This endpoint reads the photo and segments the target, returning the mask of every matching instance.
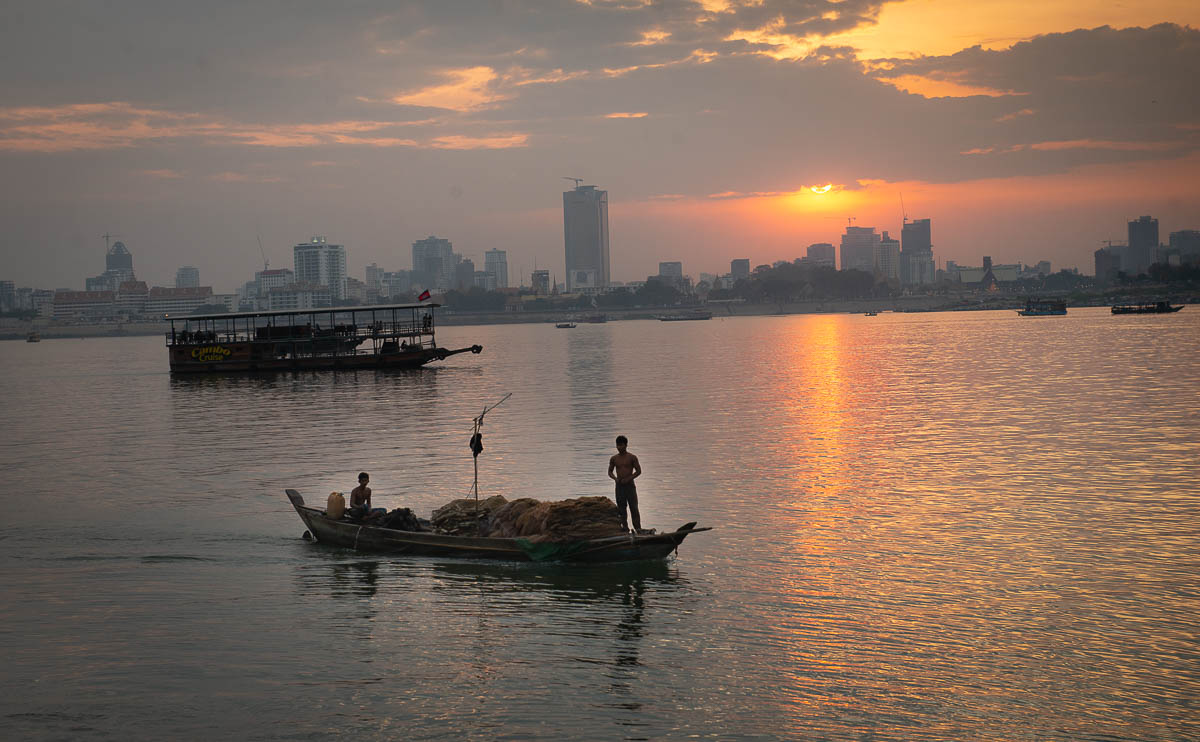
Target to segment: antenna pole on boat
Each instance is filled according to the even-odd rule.
[[[479,496],[478,483],[478,456],[483,450],[481,431],[486,414],[500,405],[513,395],[510,391],[495,404],[485,407],[479,416],[475,417],[473,421],[473,432],[469,446],[472,450],[474,466],[474,477],[473,490],[476,503],[476,517],[478,517],[478,500]]]

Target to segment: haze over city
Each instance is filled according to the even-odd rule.
[[[1200,227],[1200,98],[1200,5],[1156,0],[1129,6],[1060,1],[1031,5],[1006,1],[686,2],[589,2],[279,4],[233,5],[133,2],[111,4],[9,3],[0,12],[0,158],[4,232],[0,274],[20,285],[82,288],[83,279],[104,269],[104,233],[116,234],[137,255],[139,278],[167,285],[180,265],[196,265],[207,283],[228,291],[261,268],[259,236],[271,265],[290,266],[293,245],[319,233],[347,247],[349,274],[361,278],[364,267],[409,268],[412,241],[437,234],[477,261],[490,248],[506,250],[514,284],[535,267],[563,270],[562,193],[575,177],[609,191],[612,279],[629,282],[656,273],[659,261],[681,260],[688,274],[727,272],[731,257],[766,263],[800,257],[809,243],[836,242],[847,223],[900,232],[902,216],[931,218],[936,259],[978,265],[984,257],[1091,270],[1092,254],[1105,240],[1124,241],[1127,221],[1145,213],[1159,218],[1162,233]]]

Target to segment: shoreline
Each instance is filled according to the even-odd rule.
[[[605,314],[610,321],[655,319],[661,315],[703,308],[712,312],[714,319],[727,317],[808,314],[864,314],[868,312],[920,313],[933,312],[1015,310],[1024,307],[1025,298],[1000,297],[977,300],[939,296],[898,297],[897,298],[752,304],[720,303],[673,307],[618,309],[594,309],[589,312]],[[108,323],[102,324],[54,324],[48,320],[0,320],[0,340],[24,340],[29,332],[35,330],[45,339],[151,336],[160,335],[165,338],[170,326],[167,322]],[[581,311],[507,312],[459,312],[443,307],[438,316],[438,326],[460,326],[506,324],[552,324]],[[1123,297],[1115,302],[1111,297],[1097,296],[1077,300],[1068,307],[1105,307],[1124,302],[1133,303],[1141,299]],[[1174,296],[1171,303],[1200,304],[1200,296]]]

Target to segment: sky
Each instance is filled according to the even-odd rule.
[[[732,258],[750,258],[752,265],[801,257],[810,243],[837,242],[847,224],[899,233],[904,218],[931,218],[935,259],[969,265],[1041,261],[1093,273],[1093,253],[1105,241],[1125,241],[1127,221],[1145,213],[1158,217],[1162,242],[1172,230],[1200,229],[1200,6],[1195,0],[894,0],[601,0],[176,2],[172,0],[77,2],[7,0],[0,10],[0,278],[39,288],[76,288],[104,269],[104,234],[116,235],[131,250],[139,279],[169,287],[179,265],[194,265],[216,292],[231,292],[264,266],[293,267],[291,246],[318,234],[347,247],[349,274],[362,280],[370,262],[390,271],[411,268],[411,242],[435,234],[481,266],[486,249],[507,249],[510,275],[525,280],[536,266],[563,275],[562,192],[577,178],[608,191],[613,280],[642,280],[666,260],[681,260],[686,274],[726,273]]]

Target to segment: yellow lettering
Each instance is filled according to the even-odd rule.
[[[213,362],[223,360],[233,353],[231,349],[223,346],[203,346],[192,349],[191,355],[194,360],[200,362]]]

